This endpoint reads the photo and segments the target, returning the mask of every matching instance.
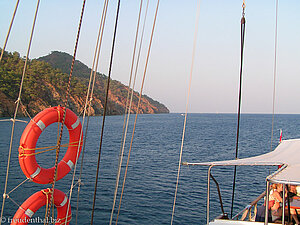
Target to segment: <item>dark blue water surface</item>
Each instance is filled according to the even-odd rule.
[[[179,114],[163,114],[159,115],[139,115],[130,160],[124,194],[118,224],[170,224],[175,187],[184,117]],[[189,114],[183,153],[183,161],[196,162],[231,159],[235,158],[235,148],[237,116],[232,114]],[[111,116],[106,118],[106,123],[104,133],[95,211],[94,224],[108,224],[112,205],[124,117],[120,116]],[[180,176],[174,224],[205,224],[206,216],[207,167],[195,166],[191,167],[182,166]],[[90,120],[85,152],[82,179],[83,185],[80,192],[78,220],[78,224],[90,224],[99,145],[102,117],[91,117]],[[265,115],[243,114],[241,118],[241,124],[239,148],[239,158],[256,155],[270,151],[270,142],[272,123],[272,115]],[[265,177],[275,168],[251,167],[240,167],[237,171],[237,181],[235,201],[235,214],[259,195],[265,188]],[[300,138],[300,115],[276,115],[275,119],[273,148],[277,145],[279,138],[279,129],[283,129],[283,139]],[[17,122],[13,143],[12,156],[8,184],[8,192],[26,178],[20,168],[18,160],[18,150],[19,140],[26,124]],[[0,192],[3,193],[11,128],[12,122],[0,122],[0,147],[1,151],[0,166]],[[226,213],[230,211],[233,168],[214,168],[212,172],[220,184]],[[27,182],[10,194],[10,198],[20,205],[30,196],[34,193],[50,186]],[[52,125],[43,132],[38,142],[38,147],[44,146],[55,145],[57,137],[57,125]],[[212,183],[211,206],[211,219],[221,213],[215,185]],[[55,153],[51,152],[36,156],[39,164],[44,167],[50,167],[54,165]],[[71,173],[56,183],[56,187],[66,193],[70,190]],[[9,199],[5,203],[4,218],[12,218],[18,207]],[[71,224],[75,224],[77,195],[77,185],[73,191],[71,204],[73,217]],[[122,169],[121,184],[123,179],[129,145],[126,145]],[[132,115],[127,141],[129,143],[133,126],[133,116]],[[40,209],[35,216],[43,217],[45,209]],[[67,142],[68,135],[65,128],[64,141]],[[76,176],[78,179],[80,166],[79,162]],[[62,149],[60,158],[65,154]]]

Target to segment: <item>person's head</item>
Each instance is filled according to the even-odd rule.
[[[278,184],[274,183],[272,184],[271,185],[271,189],[276,190],[277,189],[277,185]]]
[[[298,186],[294,185],[289,185],[289,191],[296,194],[297,192],[296,187]]]
[[[283,191],[283,184],[277,184],[277,191],[279,192]]]

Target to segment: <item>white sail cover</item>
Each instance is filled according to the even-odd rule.
[[[184,163],[187,165],[196,165],[219,166],[240,166],[244,165],[255,166],[270,166],[283,165],[287,166],[279,172],[274,175],[275,176],[270,177],[270,181],[282,183],[291,183],[300,184],[300,139],[291,139],[289,140],[284,140],[278,145],[274,151],[264,154],[257,156],[242,159],[222,161],[207,162],[197,163]]]

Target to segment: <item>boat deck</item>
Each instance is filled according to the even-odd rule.
[[[219,219],[215,219],[215,220],[209,223],[209,225],[223,225],[227,224],[234,225],[242,225],[246,224],[244,225],[259,224],[264,224],[264,222],[259,222],[245,221],[225,220]],[[276,224],[274,223],[267,223],[270,224]]]

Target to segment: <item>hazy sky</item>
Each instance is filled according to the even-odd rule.
[[[193,76],[189,112],[221,112],[231,113],[237,111],[238,82],[240,63],[240,25],[242,0],[201,0],[200,19],[194,71]],[[188,80],[191,62],[193,39],[196,16],[197,0],[161,0],[145,86],[144,93],[163,103],[173,112],[181,112],[185,110]],[[246,113],[272,113],[273,78],[274,74],[275,5],[275,0],[248,0],[246,4],[246,27],[242,111]],[[300,0],[279,0],[278,35],[278,70],[276,84],[276,97],[275,112],[280,113],[300,113],[300,43],[300,31],[299,27],[300,15]],[[82,2],[78,0],[53,0],[49,1],[41,0],[40,8],[31,51],[30,58],[34,58],[49,54],[53,50],[64,51],[72,54],[75,40]],[[121,1],[120,16],[112,75],[112,79],[120,80],[123,84],[128,84],[135,32],[140,1],[136,0]],[[87,0],[78,50],[77,59],[91,67],[101,13],[103,5],[103,0]],[[19,51],[23,57],[26,53],[36,1],[21,0],[7,48],[8,51]],[[105,29],[99,71],[107,74],[113,27],[117,0],[110,0],[108,19]],[[16,0],[0,0],[0,45],[2,48]],[[150,0],[150,4],[138,83],[140,83],[156,4],[155,0]]]

